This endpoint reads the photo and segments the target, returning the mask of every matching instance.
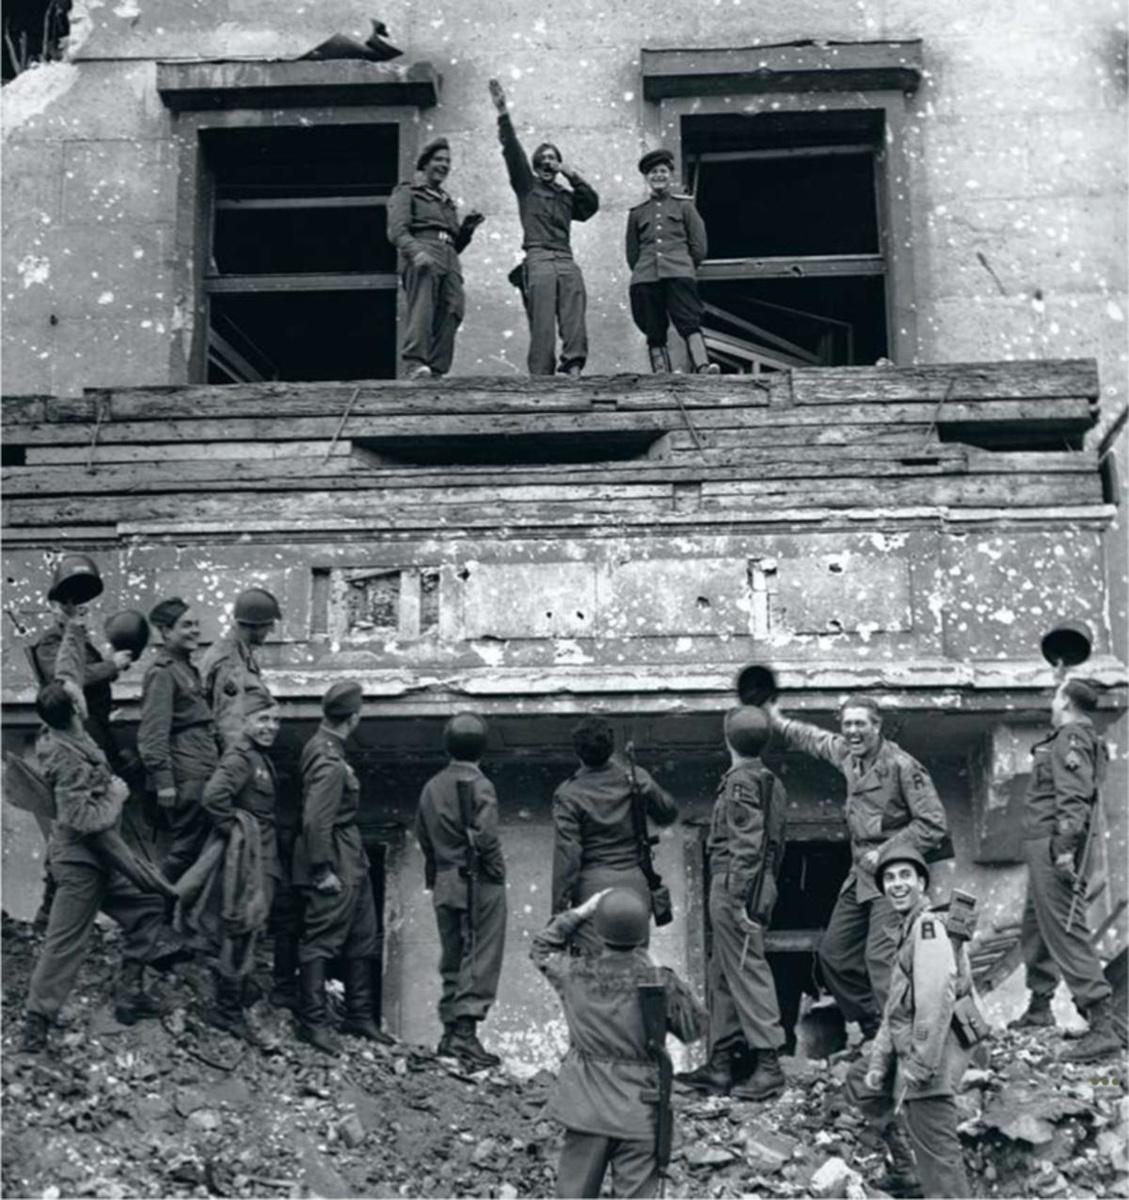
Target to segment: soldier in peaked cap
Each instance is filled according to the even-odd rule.
[[[157,630],[162,643],[143,680],[137,748],[160,807],[163,811],[170,838],[162,863],[163,873],[174,883],[196,860],[209,828],[209,818],[200,803],[204,787],[219,763],[220,742],[211,710],[204,696],[200,675],[191,658],[199,642],[200,628],[197,616],[180,597],[173,597],[156,604],[149,613],[149,621]]]
[[[392,1040],[377,1027],[374,1017],[373,960],[378,952],[378,929],[369,865],[357,820],[361,797],[359,781],[345,754],[345,742],[360,724],[363,699],[361,684],[343,680],[330,686],[322,700],[323,722],[304,747],[301,757],[303,796],[301,827],[294,849],[293,882],[305,895],[304,927],[299,947],[299,1038],[325,1053],[336,1054],[342,1047],[330,1028],[325,986],[327,961],[340,956],[345,960],[346,1015],[341,1032],[379,1041]]]
[[[451,762],[426,782],[420,797],[415,829],[425,859],[425,882],[432,895],[441,948],[440,969],[442,984],[439,1013],[444,1030],[437,1052],[457,1056],[474,1069],[497,1065],[500,1060],[481,1045],[475,1026],[484,1020],[495,999],[503,956],[506,925],[505,866],[498,834],[498,807],[494,787],[478,766],[488,738],[485,721],[473,713],[460,713],[449,719],[443,737]]]
[[[459,254],[465,249],[484,216],[476,211],[469,212],[460,222],[455,202],[443,187],[452,166],[449,140],[440,137],[427,144],[416,159],[417,181],[401,184],[393,191],[388,204],[388,239],[399,250],[399,271],[407,302],[407,319],[402,352],[405,373],[409,379],[446,375],[452,364],[456,333],[465,312],[465,302]]]
[[[632,272],[629,291],[633,320],[646,337],[653,372],[670,372],[671,364],[666,341],[670,323],[685,340],[695,373],[719,374],[718,365],[710,363],[701,331],[703,308],[697,287],[696,270],[708,253],[706,229],[691,197],[672,193],[674,158],[670,150],[658,149],[646,153],[639,161],[639,172],[645,176],[650,190],[648,198],[629,211],[626,236],[626,257]]]

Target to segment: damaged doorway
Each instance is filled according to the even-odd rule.
[[[399,174],[399,128],[391,123],[228,128],[201,130],[201,233],[204,243],[202,287],[207,310],[207,383],[230,383],[269,380],[341,380],[396,377],[396,253],[387,240],[386,203]]]

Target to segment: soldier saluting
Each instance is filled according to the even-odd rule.
[[[1051,708],[1052,732],[1033,748],[1034,763],[1024,811],[1024,846],[1029,872],[1021,935],[1030,1000],[1026,1011],[1011,1028],[1054,1026],[1050,1003],[1060,975],[1065,979],[1077,1008],[1086,1014],[1090,1028],[1083,1038],[1059,1055],[1066,1061],[1088,1062],[1120,1050],[1120,1042],[1112,1026],[1111,987],[1104,975],[1086,924],[1084,894],[1088,867],[1084,848],[1091,839],[1099,786],[1104,774],[1109,752],[1091,721],[1099,700],[1095,688],[1081,679],[1068,679],[1056,689]]]
[[[877,1030],[886,999],[899,924],[898,918],[874,877],[881,854],[892,842],[912,847],[925,855],[940,846],[948,830],[944,809],[927,770],[904,750],[883,736],[881,712],[872,698],[854,695],[840,709],[840,734],[831,733],[811,724],[783,717],[774,702],[766,706],[773,726],[788,744],[835,766],[843,774],[847,787],[845,810],[853,860],[820,943],[818,955],[825,982],[847,1020],[857,1020],[865,1036],[872,1036]]]

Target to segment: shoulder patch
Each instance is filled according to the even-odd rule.
[[[1081,765],[1082,761],[1081,757],[1076,750],[1072,748],[1066,754],[1064,760],[1064,764],[1066,768],[1072,771],[1076,771]]]
[[[931,918],[922,920],[920,926],[920,935],[923,940],[935,939],[936,935],[936,920]]]

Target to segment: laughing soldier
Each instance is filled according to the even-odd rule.
[[[880,855],[893,840],[913,847],[925,855],[942,845],[947,829],[945,813],[927,770],[902,748],[883,737],[881,713],[874,699],[852,696],[840,709],[840,734],[834,734],[813,725],[782,717],[774,704],[767,707],[773,725],[789,745],[834,765],[845,777],[847,788],[845,812],[854,863],[841,889],[819,947],[819,960],[824,980],[847,1020],[857,1021],[866,1037],[876,1032],[887,995],[899,920],[874,878]]]
[[[417,182],[400,184],[393,192],[388,204],[388,239],[399,250],[399,271],[407,300],[407,320],[403,346],[404,372],[409,379],[446,375],[452,364],[456,333],[465,312],[465,302],[459,254],[470,242],[474,231],[485,217],[472,210],[460,223],[455,202],[442,186],[451,169],[450,145],[446,138],[437,138],[424,147],[416,162]]]
[[[496,79],[488,84],[498,115],[498,131],[512,188],[517,198],[522,226],[525,261],[522,267],[523,292],[530,328],[529,367],[530,375],[552,375],[556,369],[556,327],[559,323],[562,344],[559,371],[578,377],[587,359],[588,347],[585,319],[586,297],[583,277],[571,254],[570,233],[571,221],[585,222],[599,209],[598,193],[573,169],[563,163],[558,147],[545,141],[534,150],[531,166],[514,130],[503,89]],[[558,174],[568,181],[568,188],[557,181]]]

